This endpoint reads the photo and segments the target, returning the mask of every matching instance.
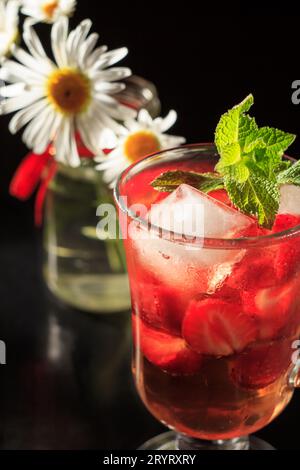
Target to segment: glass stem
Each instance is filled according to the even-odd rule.
[[[196,451],[201,450],[249,450],[250,445],[248,436],[239,437],[227,440],[211,440],[213,441],[190,438],[184,435],[178,434],[176,440],[176,444],[177,450],[192,450]]]

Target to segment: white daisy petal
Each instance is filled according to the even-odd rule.
[[[173,148],[183,144],[187,141],[186,140],[184,137],[174,136],[164,135],[166,134],[162,135],[162,147],[165,148]]]
[[[41,131],[36,138],[33,147],[33,152],[36,154],[42,154],[46,151],[49,144],[49,132],[50,128],[49,123],[45,124]]]
[[[123,59],[128,53],[128,49],[126,47],[122,47],[124,48],[121,48],[104,53],[99,60],[94,64],[93,68],[101,69],[106,68],[112,65],[113,65]]]
[[[79,52],[78,60],[81,68],[84,68],[87,56],[88,57],[89,57],[96,44],[98,40],[99,36],[97,33],[92,33],[81,46]]]
[[[0,88],[0,97],[7,98],[14,97],[19,95],[23,93],[26,89],[26,85],[23,83],[14,83],[16,84],[4,86]]]
[[[78,27],[70,33],[67,42],[67,53],[69,57],[69,65],[72,66],[78,62],[77,59],[78,51],[81,45],[84,41],[92,25],[92,21],[88,19],[83,21],[82,21]]]
[[[47,124],[48,118],[51,115],[52,111],[50,107],[46,107],[40,114],[33,119],[31,121],[26,128],[24,132],[22,137],[24,142],[28,147],[33,148],[39,142],[40,136],[43,132]],[[47,128],[48,132],[49,137],[49,131]]]
[[[38,115],[47,104],[47,99],[43,99],[31,105],[30,105],[16,113],[11,120],[9,124],[9,129],[12,134],[14,134],[17,132],[29,122],[37,115]]]
[[[117,165],[121,163],[119,162],[124,162],[124,157],[120,151],[118,147],[118,151],[113,154],[114,151],[110,152],[109,154],[104,157],[100,158],[95,158],[95,161],[101,163],[98,165],[98,169],[103,170],[109,169],[113,166],[119,166]]]
[[[72,167],[76,167],[80,166],[80,159],[77,147],[77,145],[75,137],[75,130],[74,125],[75,124],[71,123],[70,130],[70,136],[69,134],[70,142],[70,149],[71,153],[70,154],[70,159],[69,157],[68,162]]]
[[[68,66],[68,58],[67,53],[66,46],[68,27],[68,19],[62,16],[53,26],[51,32],[51,42],[53,54],[56,62],[58,66],[62,68]]]
[[[49,60],[46,55],[45,51],[39,39],[32,26],[30,21],[27,19],[24,24],[23,38],[26,45],[31,54],[37,59],[45,59]]]
[[[91,152],[95,153],[99,150],[97,137],[96,136],[96,125],[97,125],[94,120],[90,119],[84,118],[81,116],[79,116],[76,121],[77,121],[77,125],[80,136],[84,144]]]
[[[118,135],[124,135],[125,132],[126,134],[126,128],[111,118],[108,110],[105,114],[101,108],[97,106],[93,106],[93,114],[91,118],[91,119],[95,118],[98,122],[99,127],[103,128],[107,128],[110,129]]]
[[[149,113],[146,109],[141,109],[138,114],[138,118],[137,119],[139,123],[143,126],[149,127],[152,126],[153,122],[153,121]]]
[[[4,60],[10,53],[16,42],[18,37],[18,30],[19,18],[18,14],[19,4],[17,0],[0,0],[0,61]]]
[[[99,149],[95,157],[94,156],[94,160],[95,162],[102,161],[102,159],[106,157],[106,154],[100,149]]]
[[[63,119],[55,137],[54,141],[55,149],[55,157],[57,161],[66,164],[67,162],[65,158],[65,141],[64,143],[67,123],[66,119]]]
[[[116,147],[118,140],[115,133],[110,129],[108,127],[101,132],[99,139],[99,147],[103,149],[112,149],[115,147]]]
[[[108,47],[105,45],[102,46],[97,48],[86,58],[86,62],[85,64],[87,68],[92,68],[96,61],[98,61],[103,53],[107,51]]]
[[[78,47],[80,47],[87,37],[88,34],[92,26],[92,22],[90,19],[86,19],[82,21],[77,28],[78,30],[78,36],[77,41]]]
[[[125,124],[126,129],[126,133],[122,135],[128,135],[129,132],[134,132],[138,130],[142,127],[138,121],[132,118],[128,119],[126,119],[124,124]]]
[[[134,118],[136,116],[136,112],[135,110],[119,104],[117,102],[113,103],[109,102],[105,100],[104,99],[103,95],[97,95],[97,98],[101,101],[102,111],[104,111],[111,117],[115,119],[120,119],[125,121],[125,120]]]
[[[131,71],[129,68],[123,67],[116,67],[108,70],[102,71],[98,71],[94,72],[95,67],[92,67],[91,76],[95,82],[100,81],[112,81],[123,80],[123,79],[128,77],[131,75]]]
[[[14,61],[7,60],[2,68],[3,72],[6,77],[6,81],[13,82],[17,81],[18,82],[22,81],[33,84],[40,83],[41,77],[40,75],[24,66]]]
[[[43,96],[43,91],[39,91],[29,92],[25,93],[20,96],[14,97],[9,99],[5,101],[1,105],[0,114],[8,114],[10,113],[18,110],[33,103],[39,99]]]
[[[163,133],[167,131],[176,123],[177,119],[177,114],[175,110],[171,110],[166,117],[162,119],[162,121],[160,125],[160,131]],[[155,123],[155,120],[154,121]]]
[[[122,91],[126,88],[126,85],[124,83],[116,82],[112,83],[108,82],[97,82],[95,85],[95,90],[98,92],[102,92],[112,94],[120,93]]]
[[[14,48],[13,53],[13,54],[18,61],[36,73],[44,76],[50,73],[53,69],[49,62],[35,59],[34,57],[23,50],[24,49],[18,48]]]

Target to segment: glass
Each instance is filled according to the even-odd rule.
[[[149,157],[127,169],[120,177],[115,195],[120,210],[131,288],[134,354],[132,369],[138,393],[149,411],[159,420],[178,434],[168,433],[148,442],[142,449],[268,449],[272,447],[256,438],[248,439],[248,435],[264,427],[278,416],[291,400],[294,388],[299,383],[299,371],[295,358],[300,330],[300,225],[282,232],[261,236],[249,236],[232,239],[204,238],[199,237],[195,239],[154,226],[149,227],[144,213],[134,204],[143,204],[147,208],[163,199],[165,195],[154,190],[149,183],[166,170],[177,169],[203,172],[212,171],[218,159],[215,147],[209,143],[168,150]],[[204,343],[208,351],[217,349],[220,353],[198,353]]]
[[[102,173],[95,170],[95,162],[90,158],[81,158],[81,167],[75,169],[58,163],[56,174],[48,186],[45,204],[43,248],[44,257],[43,268],[44,277],[49,288],[55,296],[70,306],[92,313],[107,313],[125,311],[130,308],[130,297],[124,251],[120,240],[101,240],[97,237],[96,228],[99,219],[96,215],[97,207],[102,203],[113,203],[112,192],[102,180]],[[155,86],[151,83],[138,76],[132,76],[126,80],[127,88],[117,96],[120,102],[138,110],[144,108],[154,117],[158,115],[160,110],[160,104]]]

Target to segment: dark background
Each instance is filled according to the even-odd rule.
[[[7,129],[9,117],[0,117],[0,206],[1,212],[0,237],[0,338],[7,342],[8,357],[6,366],[0,366],[0,449],[70,449],[97,448],[134,449],[145,440],[163,429],[147,412],[139,401],[131,381],[129,360],[130,352],[129,325],[128,317],[101,319],[92,318],[79,312],[73,312],[49,300],[41,279],[36,231],[33,224],[32,201],[24,203],[12,199],[8,194],[9,182],[17,166],[28,150],[21,143],[20,136],[11,136]],[[299,15],[284,16],[279,10],[277,15],[260,12],[252,16],[204,14],[193,7],[194,2],[182,2],[179,11],[173,3],[165,12],[165,1],[158,5],[152,2],[128,2],[121,6],[114,2],[79,0],[76,14],[71,21],[72,26],[88,16],[94,21],[94,30],[100,33],[101,43],[113,48],[127,46],[131,53],[122,63],[131,67],[134,73],[153,81],[158,88],[165,115],[171,107],[177,110],[179,118],[173,132],[186,137],[188,142],[212,141],[214,129],[221,114],[252,91],[255,98],[253,112],[259,124],[273,126],[298,134],[299,138],[290,150],[292,156],[300,156],[300,106],[293,105],[291,99],[293,81],[300,77],[299,56]],[[297,427],[299,412],[299,395],[279,419],[259,434],[280,449],[300,449]],[[59,345],[59,357],[51,357],[51,345],[53,341]],[[45,41],[49,32],[49,27],[41,24],[38,28]]]

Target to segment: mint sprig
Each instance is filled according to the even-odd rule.
[[[215,173],[202,173],[182,171],[178,170],[164,172],[150,184],[157,190],[165,192],[170,192],[174,191],[177,187],[184,183],[194,187],[201,191],[206,193],[215,190],[224,188],[223,178],[219,175]]]
[[[285,152],[295,139],[295,135],[270,127],[258,127],[254,118],[245,114],[253,104],[253,96],[249,95],[242,103],[236,106],[222,116],[216,129],[215,140],[220,156],[216,169],[224,178],[224,185],[233,204],[243,212],[257,217],[259,224],[267,228],[272,228],[279,206],[280,195],[278,181],[278,175],[282,167],[282,158]]]
[[[259,128],[254,118],[247,114],[254,101],[253,97],[250,93],[245,99],[222,116],[216,128],[215,135],[215,142],[220,158],[215,168],[215,173],[201,175],[196,173],[179,171],[167,172],[156,179],[152,184],[156,189],[171,191],[184,182],[193,186],[205,192],[209,192],[214,189],[225,188],[233,204],[245,214],[257,217],[259,225],[268,228],[272,228],[279,207],[280,197],[280,184],[296,184],[300,186],[300,162],[291,166],[291,162],[282,160],[285,152],[295,139],[295,135],[270,127],[263,127]]]

